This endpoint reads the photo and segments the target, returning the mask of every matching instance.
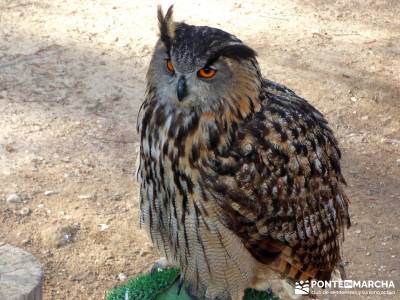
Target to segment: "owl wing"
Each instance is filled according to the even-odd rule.
[[[342,240],[344,225],[350,226],[348,210],[348,200],[343,191],[345,182],[340,169],[340,151],[336,140],[324,117],[307,102],[285,87],[269,81],[263,81],[262,109],[237,130],[234,144],[228,157],[221,158],[214,168],[218,177],[209,184],[214,193],[220,195],[218,202],[220,208],[219,217],[222,222],[240,237],[246,247],[258,261],[275,267],[279,272],[295,280],[310,278],[330,279],[330,274],[340,260],[340,244]]]

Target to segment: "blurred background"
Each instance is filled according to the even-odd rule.
[[[21,247],[38,257],[45,269],[45,299],[102,299],[106,291],[130,277],[147,270],[158,257],[146,235],[138,227],[138,188],[133,176],[138,144],[135,128],[138,109],[144,98],[146,71],[157,36],[156,1],[0,0],[0,241]],[[258,52],[258,57],[264,76],[288,86],[307,99],[326,115],[339,140],[343,153],[343,168],[348,184],[353,225],[346,235],[344,255],[349,279],[394,280],[398,291],[400,283],[400,142],[400,2],[395,0],[365,1],[357,0],[327,1],[323,0],[219,1],[204,0],[200,1],[175,1],[175,19],[198,25],[207,25],[220,28],[235,34]],[[165,10],[172,2],[162,0]]]

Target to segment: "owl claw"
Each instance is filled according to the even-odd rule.
[[[269,287],[266,289],[266,293],[270,296],[272,295],[272,289],[273,288]]]
[[[177,295],[179,296],[183,285],[184,283],[184,277],[181,272],[179,279],[177,290]]]
[[[150,274],[152,275],[159,271],[160,270],[164,269],[168,267],[168,263],[166,259],[165,258],[161,258],[157,260],[156,260],[151,269],[150,270]]]

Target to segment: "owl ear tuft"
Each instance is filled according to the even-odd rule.
[[[170,49],[171,43],[175,35],[175,24],[172,17],[173,13],[173,5],[171,5],[168,9],[164,17],[164,15],[161,6],[158,6],[158,17],[160,33],[160,38],[167,48],[168,49]]]

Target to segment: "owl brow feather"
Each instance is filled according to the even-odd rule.
[[[258,55],[257,54],[254,50],[247,46],[243,44],[234,44],[232,45],[228,45],[222,48],[211,54],[208,60],[207,59],[206,67],[211,65],[217,60],[221,57],[226,57],[231,58],[237,60],[253,58]]]
[[[164,15],[161,6],[158,6],[158,12],[157,12],[159,24],[160,36],[161,41],[163,42],[166,47],[168,52],[170,51],[172,40],[174,38],[175,32],[175,26],[172,15],[173,15],[173,5],[171,5],[168,9],[164,17]]]

